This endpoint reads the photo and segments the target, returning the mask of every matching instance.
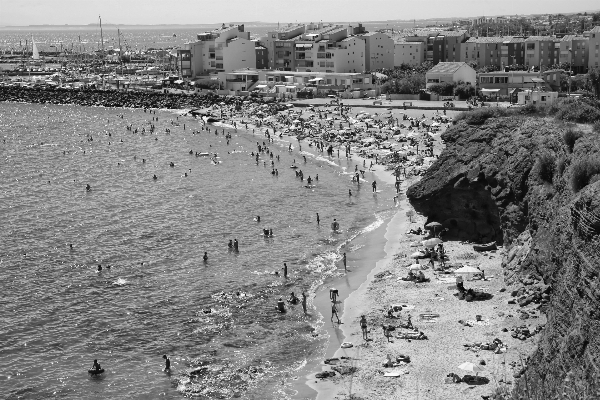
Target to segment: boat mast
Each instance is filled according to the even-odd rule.
[[[104,53],[104,49],[103,34],[101,20],[101,16],[99,15],[100,28],[101,34],[101,51],[102,63],[102,67],[104,67],[105,63]],[[104,90],[104,77],[103,73],[101,74],[102,78],[102,87]],[[104,69],[105,68],[102,68],[102,73]]]
[[[119,63],[121,66],[121,75],[123,70],[122,65],[122,51],[120,41],[120,29],[118,29],[118,37],[119,55]]]

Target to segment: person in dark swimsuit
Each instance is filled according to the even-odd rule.
[[[169,371],[170,369],[170,359],[166,356],[168,355],[163,355],[163,359],[165,360],[165,366],[164,371]]]

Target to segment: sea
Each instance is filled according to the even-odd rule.
[[[200,121],[164,109],[153,114],[137,109],[1,103],[0,108],[0,311],[0,391],[6,399],[180,399],[194,386],[196,399],[294,399],[299,370],[309,361],[321,356],[327,339],[321,330],[322,318],[310,302],[316,290],[343,273],[340,253],[356,251],[355,239],[374,230],[393,215],[393,186],[380,183],[374,195],[370,183],[375,177],[369,171],[359,186],[350,180],[356,166],[342,154],[330,157],[291,137],[276,138],[270,145],[262,132],[243,131],[224,124],[202,131]],[[304,292],[309,296],[309,316],[305,316],[300,305],[289,305],[287,314],[276,312],[277,299]],[[95,377],[87,373],[96,358],[106,372]],[[260,153],[258,165],[253,155],[264,141],[270,152]],[[296,163],[306,178],[301,182],[290,166]],[[171,358],[171,372],[164,372],[163,354]],[[227,247],[233,238],[240,242],[237,253]],[[334,233],[329,225],[337,218],[341,233]],[[290,270],[287,280],[281,275],[284,261]],[[196,152],[217,153],[217,157],[195,156]],[[317,178],[313,186],[307,187],[306,177]],[[264,237],[263,229],[273,229],[273,237]],[[272,175],[271,161],[279,174]]]

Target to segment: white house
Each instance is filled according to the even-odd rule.
[[[475,86],[476,84],[476,71],[466,63],[462,62],[440,62],[426,73],[426,87],[428,88],[432,85],[444,82],[453,84],[460,81]]]
[[[535,91],[533,90],[525,90],[517,94],[518,98],[518,104],[527,105],[527,104],[542,105],[550,104],[557,100],[558,96],[558,92]]]

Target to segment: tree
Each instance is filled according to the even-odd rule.
[[[431,85],[428,89],[430,92],[435,93],[441,96],[449,96],[453,95],[454,89],[454,84],[453,84],[446,82],[443,82]]]
[[[468,99],[476,95],[476,90],[474,86],[463,83],[459,83],[454,90],[454,95],[459,97],[461,99]]]
[[[596,67],[591,69],[588,72],[588,76],[592,87],[596,97],[600,97],[600,67]]]

